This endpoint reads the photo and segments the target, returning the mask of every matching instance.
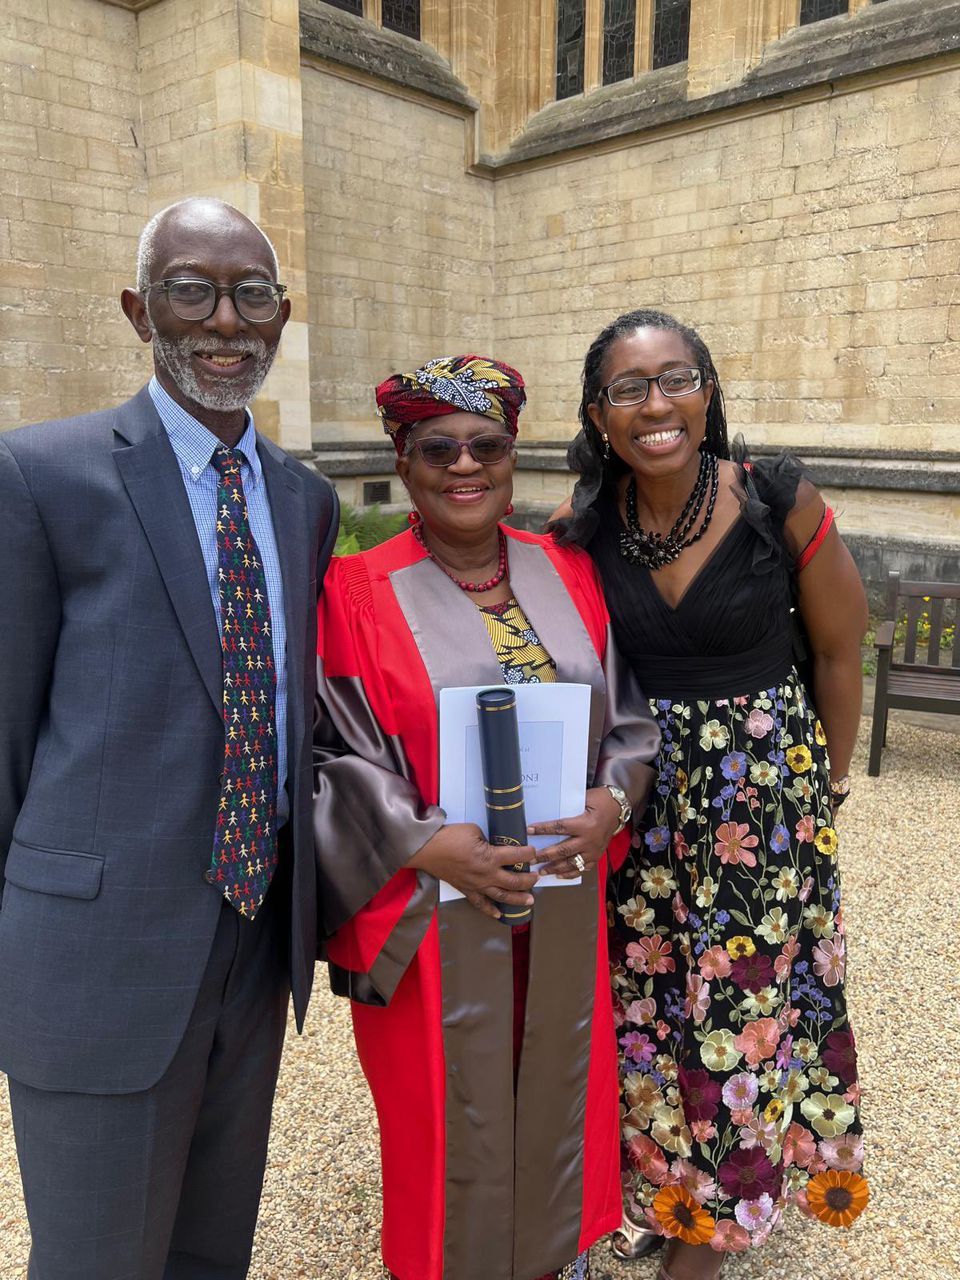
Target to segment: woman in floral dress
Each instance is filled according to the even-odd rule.
[[[860,709],[860,645],[868,612],[859,576],[816,489],[791,457],[738,465],[730,460],[720,381],[702,339],[667,315],[643,311],[622,316],[599,335],[586,358],[580,433],[570,451],[580,480],[556,527],[559,538],[586,546],[600,569],[617,640],[650,700],[662,730],[658,785],[634,836],[632,854],[611,886],[613,977],[622,1066],[625,1223],[613,1246],[619,1256],[639,1256],[667,1238],[662,1280],[713,1280],[725,1255],[764,1243],[790,1200],[825,1222],[848,1226],[866,1204],[855,1048],[844,1001],[845,942],[837,859],[836,811],[845,798]],[[808,636],[811,663],[802,680],[794,664],[790,606],[795,598]]]

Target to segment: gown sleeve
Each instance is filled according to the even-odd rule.
[[[611,871],[618,871],[627,857],[633,828],[644,812],[656,773],[651,764],[658,752],[661,739],[659,727],[649,711],[632,669],[619,652],[609,627],[603,665],[607,696],[605,729],[593,785],[614,785],[623,790],[632,804],[633,814],[626,827],[610,841],[607,851]]]
[[[603,662],[606,696],[604,734],[599,753],[594,785],[614,785],[623,790],[637,812],[644,807],[654,779],[654,771],[651,765],[660,747],[660,730],[631,668],[619,651],[612,633],[608,626]]]
[[[380,633],[375,623],[369,585],[360,559],[333,561],[319,606],[318,645],[318,686],[313,733],[314,829],[322,929],[329,957],[350,971],[368,973],[412,901],[424,887],[423,878],[406,863],[441,828],[446,818],[441,809],[422,800],[395,726],[389,722],[390,703],[381,684],[375,649]]]

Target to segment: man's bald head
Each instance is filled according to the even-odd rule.
[[[279,265],[275,248],[261,228],[234,206],[213,197],[189,197],[168,206],[153,216],[145,226],[139,240],[137,259],[137,289],[143,292],[151,282],[153,266],[156,259],[158,239],[181,228],[193,230],[206,230],[215,235],[229,232],[231,226],[255,231],[262,239],[271,258],[275,279],[279,274]]]
[[[138,264],[138,290],[123,289],[120,304],[142,342],[153,344],[155,374],[162,387],[183,407],[217,433],[243,426],[245,407],[257,396],[275,358],[283,329],[290,315],[290,302],[278,281],[276,251],[258,226],[234,207],[214,198],[194,197],[167,207],[150,220],[141,237]],[[194,287],[200,294],[199,307],[173,301],[173,281],[181,289]],[[255,309],[250,319],[250,297],[261,299],[263,319]],[[246,291],[238,303],[236,290],[242,285]]]

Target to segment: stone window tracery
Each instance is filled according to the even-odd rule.
[[[556,96],[558,100],[582,93],[584,88],[585,0],[557,0],[557,21]]]
[[[685,61],[688,57],[690,22],[690,0],[655,0],[652,65],[655,69]]]
[[[801,0],[800,13],[800,26],[849,13],[849,0]]]
[[[382,27],[418,40],[420,39],[421,21],[420,0],[382,0]]]
[[[636,16],[636,0],[604,0],[603,21],[603,49],[602,84],[610,84],[633,77],[634,72]]]

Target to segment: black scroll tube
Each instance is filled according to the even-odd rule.
[[[524,846],[528,844],[520,754],[518,722],[515,695],[509,688],[493,688],[477,693],[478,724],[489,843],[496,846]],[[497,904],[503,923],[515,927],[529,923],[534,908]],[[529,870],[529,863],[518,862],[510,869],[524,873]]]

